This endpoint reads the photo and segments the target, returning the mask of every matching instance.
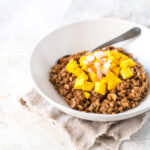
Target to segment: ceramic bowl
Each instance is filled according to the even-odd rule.
[[[96,20],[89,20],[85,21],[77,22],[61,27],[50,33],[43,39],[39,43],[34,50],[31,57],[30,66],[31,75],[36,87],[43,97],[50,103],[55,107],[63,112],[76,117],[88,120],[97,121],[114,121],[126,119],[140,114],[145,112],[150,109],[150,96],[149,91],[146,98],[142,101],[140,105],[133,109],[121,113],[110,115],[112,114],[104,114],[88,113],[75,110],[71,109],[64,99],[58,93],[53,86],[49,81],[49,72],[51,67],[55,64],[57,59],[67,54],[73,54],[79,52],[83,50],[90,50],[119,35],[132,28],[136,26],[141,28],[142,32],[139,36],[129,40],[116,44],[115,46],[123,47],[127,51],[132,53],[143,65],[148,75],[149,80],[150,78],[150,47],[149,43],[150,35],[150,30],[143,26],[137,24],[122,20],[114,19],[98,19]]]

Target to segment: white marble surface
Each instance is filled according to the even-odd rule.
[[[91,18],[108,17],[124,18],[150,27],[150,0],[128,0],[124,1],[118,0],[0,0],[0,150],[57,150],[61,149],[64,150],[68,149],[73,150],[75,149],[72,143],[62,129],[54,127],[45,119],[40,116],[31,113],[23,109],[19,104],[17,100],[17,97],[22,94],[33,86],[29,74],[29,59],[33,49],[40,39],[46,35],[47,33],[64,24],[79,20]],[[149,150],[150,144],[150,119],[141,130],[128,141],[124,142],[120,149],[123,150],[142,150],[140,149]]]

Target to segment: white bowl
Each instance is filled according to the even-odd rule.
[[[30,67],[31,75],[37,89],[43,96],[48,101],[57,108],[62,111],[70,115],[80,118],[88,120],[99,121],[113,121],[126,119],[140,114],[145,112],[150,109],[150,95],[148,91],[148,95],[140,105],[133,109],[117,114],[111,115],[103,114],[87,113],[71,109],[65,101],[57,92],[49,81],[49,71],[51,67],[55,64],[57,59],[67,54],[73,54],[83,50],[90,50],[115,37],[135,26],[140,27],[142,31],[141,35],[135,38],[115,45],[116,46],[120,46],[124,48],[129,52],[133,53],[135,58],[137,58],[143,65],[148,74],[150,74],[150,54],[149,56],[150,46],[149,40],[150,38],[150,30],[147,28],[137,24],[121,20],[115,19],[99,19],[97,20],[91,20],[74,23],[61,27],[49,34],[43,39],[39,43],[34,50],[31,58]]]

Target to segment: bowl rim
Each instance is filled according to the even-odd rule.
[[[37,47],[51,34],[63,28],[67,27],[71,25],[92,21],[116,21],[121,22],[132,25],[147,29],[150,31],[147,27],[141,25],[134,22],[131,22],[127,20],[122,19],[110,18],[96,18],[92,19],[87,19],[78,21],[74,21],[63,25],[57,26],[57,28],[56,28],[47,34],[47,35],[40,39],[40,40],[33,50],[31,55],[30,58],[29,64],[30,72],[30,76],[32,80],[34,85],[40,94],[49,102],[55,107],[64,112],[68,114],[70,113],[73,117],[74,115],[72,114],[76,114],[80,115],[83,120],[84,119],[86,118],[82,117],[82,116],[86,116],[84,117],[88,118],[94,117],[99,118],[103,118],[99,121],[105,120],[110,120],[110,121],[115,119],[116,120],[122,120],[136,116],[145,112],[149,110],[150,108],[150,106],[148,106],[145,108],[139,109],[135,111],[134,112],[134,108],[131,109],[120,113],[114,114],[101,114],[89,112],[84,112],[72,109],[72,108],[64,106],[58,103],[54,100],[50,98],[45,94],[44,93],[36,83],[32,74],[32,66],[31,68],[32,63],[32,59],[34,55],[34,54],[37,50]],[[122,117],[124,119],[116,119]],[[91,119],[87,119],[85,120],[93,120]],[[81,115],[79,114],[83,114]],[[111,116],[111,120],[110,118]],[[96,120],[98,121],[100,120]],[[133,111],[130,111],[131,110]]]

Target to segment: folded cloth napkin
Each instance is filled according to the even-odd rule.
[[[133,118],[121,121],[113,122],[101,122],[89,121],[81,119],[76,118],[68,115],[58,110],[52,106],[38,93],[36,89],[32,89],[27,93],[20,99],[21,104],[30,110],[44,116],[51,120],[54,124],[59,125],[69,134],[72,141],[78,150],[86,150],[96,145],[97,145],[104,148],[104,149],[113,150],[118,150],[121,143],[126,140],[129,140],[131,135],[132,135],[138,131],[143,125],[146,121],[148,117],[149,112],[143,114]]]

